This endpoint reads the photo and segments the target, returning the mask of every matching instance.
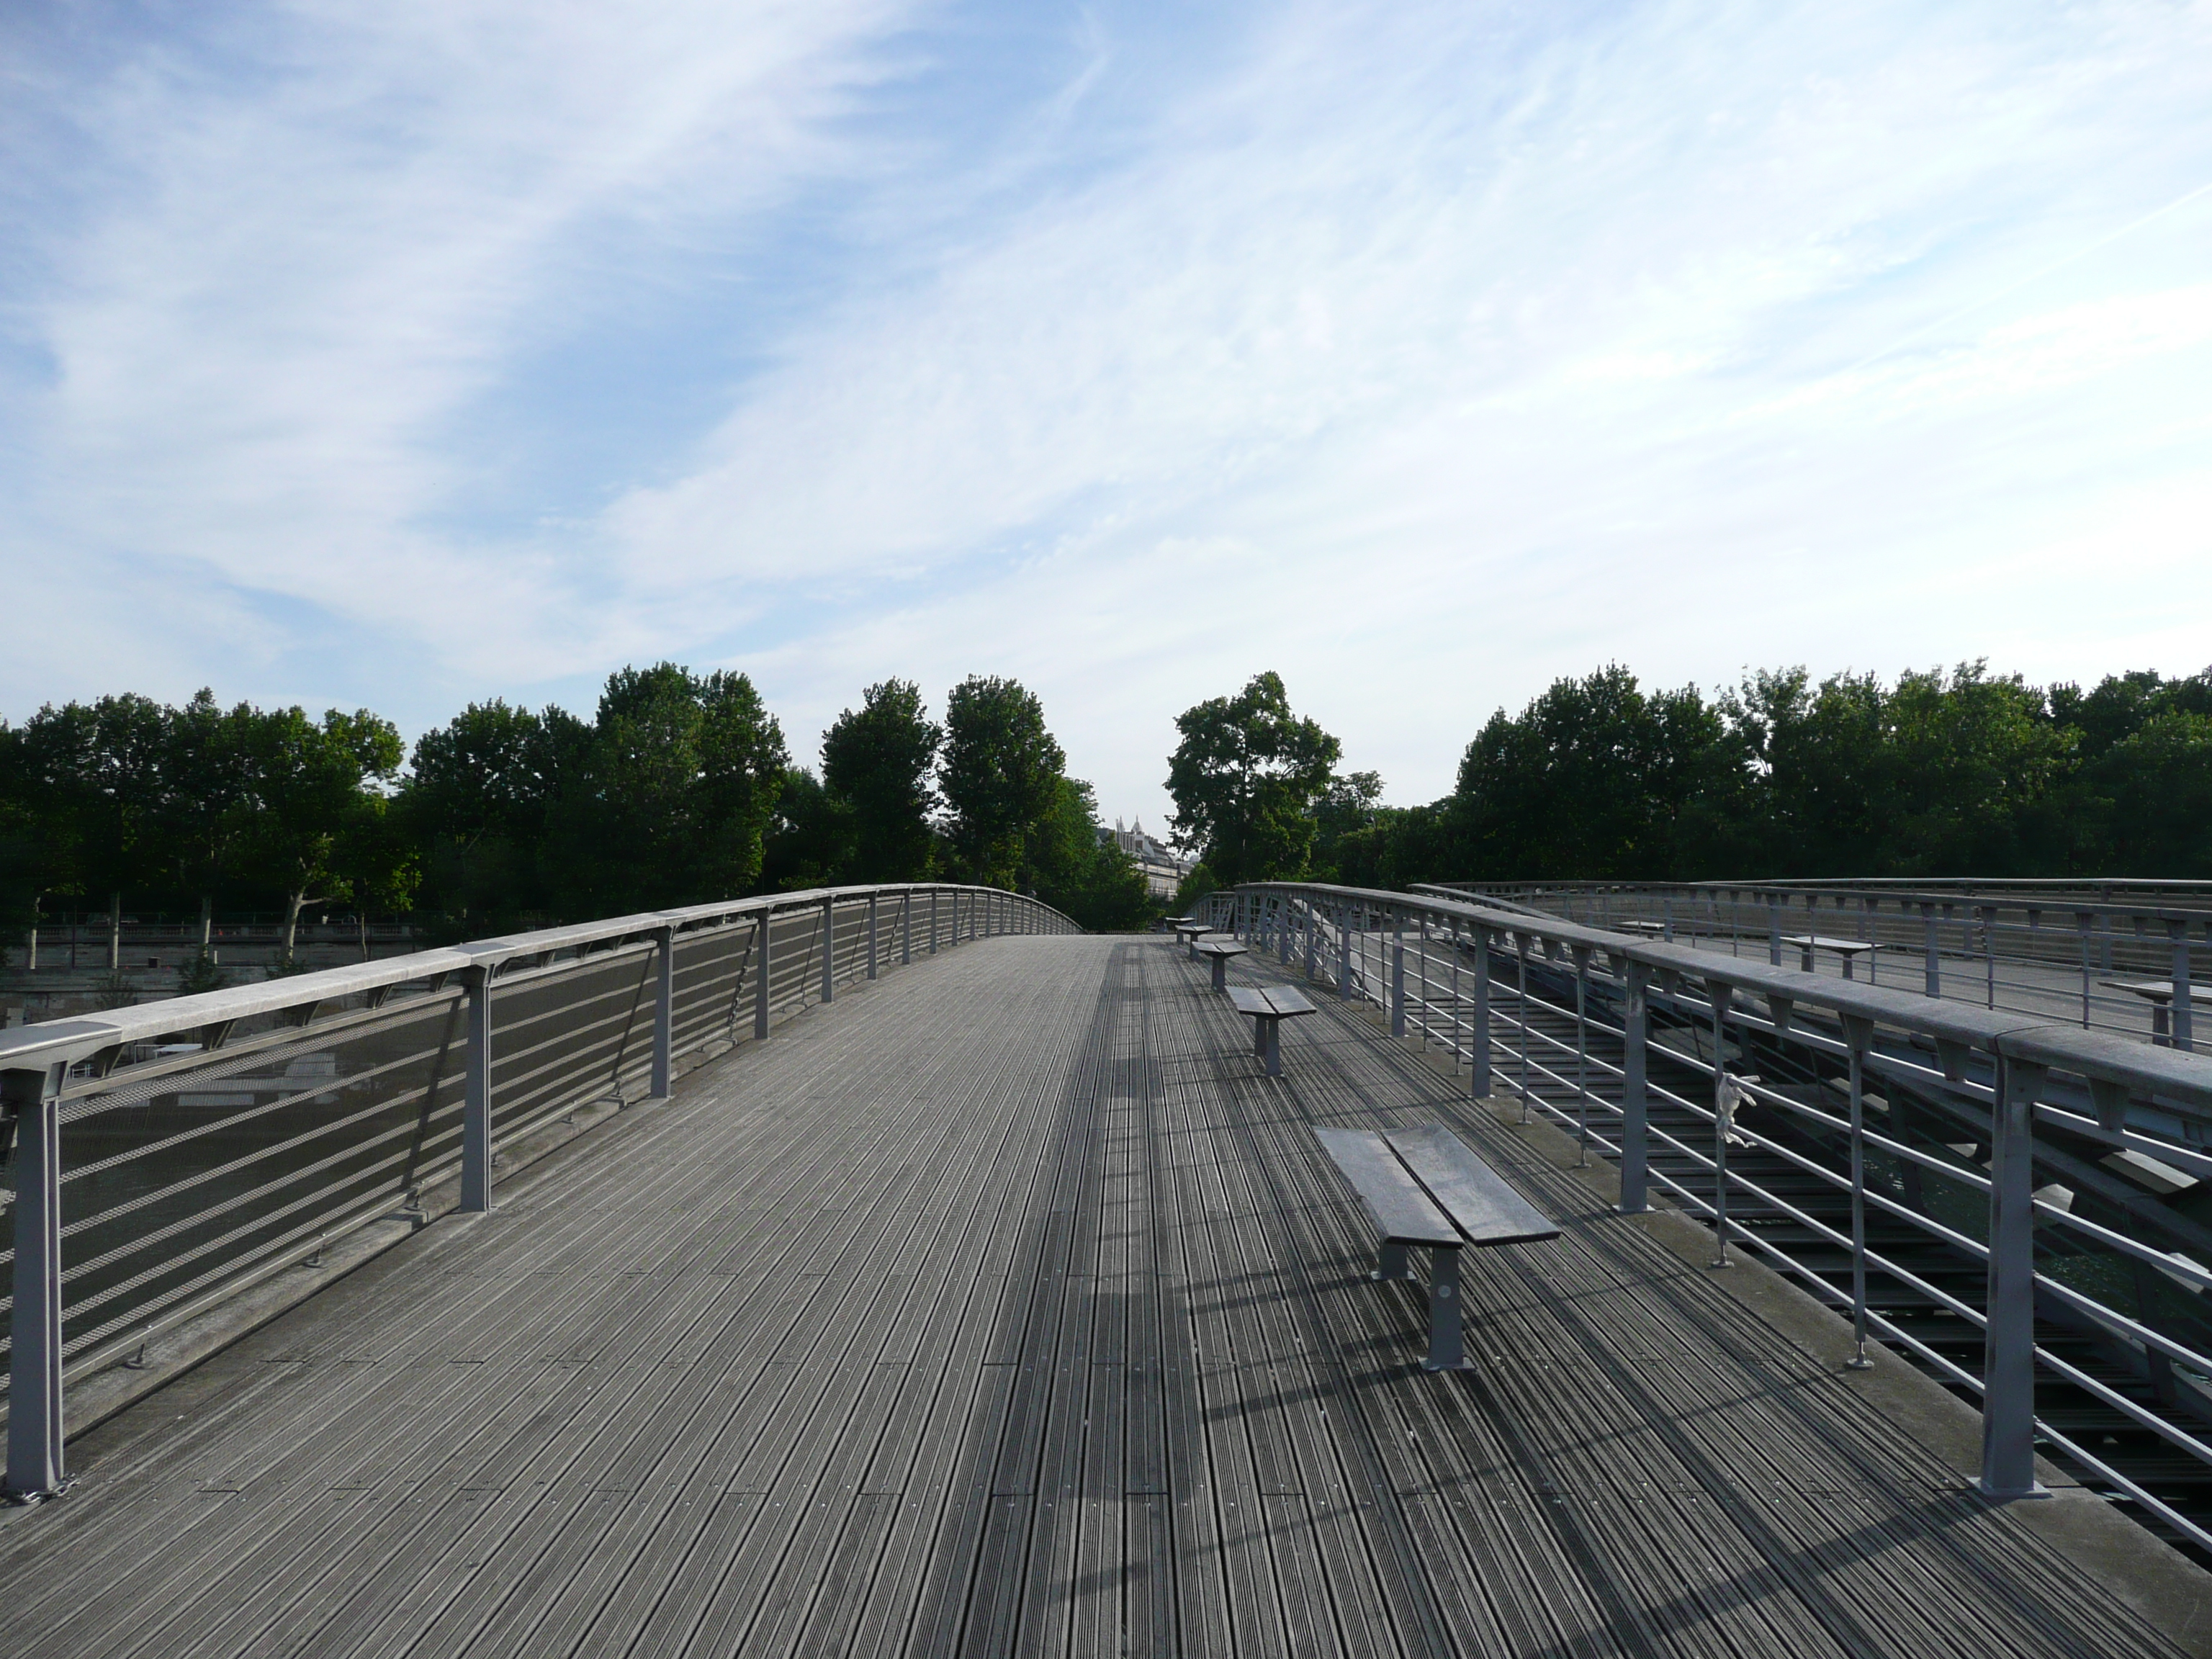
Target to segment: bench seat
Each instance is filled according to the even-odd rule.
[[[1427,1125],[1386,1133],[1316,1126],[1316,1138],[1353,1190],[1381,1243],[1380,1262],[1370,1277],[1382,1280],[1412,1280],[1408,1248],[1421,1245],[1431,1251],[1429,1370],[1455,1369],[1464,1364],[1458,1280],[1459,1249],[1557,1237],[1559,1230],[1444,1126]]]
[[[1255,1054],[1262,1060],[1267,1076],[1281,1076],[1279,1028],[1285,1019],[1315,1014],[1318,1009],[1301,994],[1290,987],[1224,987],[1237,1011],[1255,1020]]]
[[[1198,956],[1211,959],[1212,988],[1219,992],[1226,989],[1225,969],[1227,961],[1231,957],[1247,953],[1247,946],[1232,939],[1205,939],[1195,943],[1194,949]]]

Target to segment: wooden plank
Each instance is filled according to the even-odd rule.
[[[1558,1237],[1560,1229],[1468,1148],[1449,1128],[1434,1124],[1388,1131],[1383,1138],[1472,1244],[1490,1245]]]
[[[1263,1083],[1249,1065],[1249,1029],[1226,999],[1195,996],[1170,942],[1000,938],[925,959],[686,1078],[676,1103],[625,1114],[580,1139],[484,1221],[441,1224],[72,1446],[86,1482],[64,1504],[0,1514],[10,1654],[422,1653],[952,1652],[1677,1653],[1731,1659],[1837,1653],[2166,1656],[2173,1644],[2004,1511],[1958,1493],[1945,1465],[1735,1299],[1595,1203],[1358,1005],[1318,1007],[1296,1076]],[[1373,1234],[1313,1152],[1315,1127],[1392,1138],[1369,1149],[1413,1164],[1438,1125],[1538,1214],[1576,1218],[1543,1252],[1467,1252],[1461,1265],[1473,1372],[1424,1376],[1404,1354],[1419,1289],[1362,1283]],[[1268,994],[1291,988],[1255,953]]]
[[[1316,1126],[1312,1133],[1349,1184],[1381,1239],[1393,1243],[1457,1246],[1462,1239],[1446,1216],[1393,1154],[1382,1136],[1370,1131]]]

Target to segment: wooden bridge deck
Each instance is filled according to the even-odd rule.
[[[1844,1345],[1799,1341],[1572,1174],[1367,1018],[1332,1004],[1284,1036],[1285,1078],[1260,1077],[1244,1024],[1167,940],[1014,937],[902,969],[688,1078],[675,1100],[597,1130],[509,1183],[491,1217],[441,1222],[76,1443],[77,1492],[0,1521],[0,1651],[46,1655],[630,1654],[2119,1655],[2203,1651],[2205,1638],[2083,1563],[2022,1506],[1995,1510],[1835,1367]],[[1568,1229],[1553,1242],[1471,1254],[1463,1273],[1472,1371],[1425,1375],[1418,1291],[1366,1281],[1372,1249],[1307,1125],[1451,1122]],[[2166,1557],[2150,1578],[2188,1584],[2196,1571]]]

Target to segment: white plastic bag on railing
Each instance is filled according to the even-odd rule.
[[[1749,1075],[1741,1079],[1723,1072],[1719,1078],[1717,1091],[1717,1113],[1719,1131],[1729,1145],[1747,1146],[1753,1144],[1749,1139],[1735,1133],[1735,1117],[1739,1106],[1753,1103],[1754,1097],[1747,1085],[1760,1081],[1757,1075]]]

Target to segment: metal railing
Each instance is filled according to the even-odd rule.
[[[1926,994],[2193,1048],[2193,1006],[2212,1001],[2212,884],[2111,879],[2087,881],[1860,880],[1781,883],[1461,883],[1420,884],[1413,890],[1495,900],[1617,932],[1641,932],[1662,939],[1838,975],[1919,989]]]
[[[0,1254],[11,1281],[7,1493],[31,1500],[65,1486],[64,1387],[142,1348],[150,1334],[191,1318],[379,1218],[487,1210],[501,1151],[586,1108],[667,1097],[678,1058],[767,1036],[772,1022],[896,963],[994,933],[1080,932],[1067,917],[1031,899],[990,888],[918,884],[818,890],[651,913],[489,940],[0,1032],[0,1109],[12,1134],[12,1249]]]
[[[2038,1441],[2192,1546],[2212,1552],[2204,1510],[2181,1491],[2212,1491],[2212,1268],[2172,1244],[2177,1237],[2212,1258],[2212,1228],[2145,1201],[2114,1163],[2185,1186],[2211,1177],[2212,1059],[2098,1030],[1744,958],[1698,945],[1557,919],[1528,907],[1526,890],[1509,908],[1477,900],[1277,882],[1214,895],[1209,921],[1386,1012],[1393,1031],[1442,1045],[1466,1066],[1472,1098],[1503,1091],[1620,1165],[1622,1212],[1644,1211],[1655,1185],[1716,1232],[1716,1267],[1735,1245],[1798,1279],[1850,1316],[1858,1368],[1870,1340],[1893,1344],[1983,1408],[1982,1491],[1996,1498],[2034,1496]],[[2091,1419],[2146,1442],[2171,1461],[2162,1497],[2119,1464],[2118,1435],[2083,1431]],[[2038,1381],[2069,1413],[2038,1413]]]

